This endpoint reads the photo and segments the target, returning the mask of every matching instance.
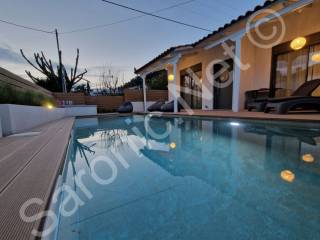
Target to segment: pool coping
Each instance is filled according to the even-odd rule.
[[[150,115],[162,117],[178,117],[195,118],[218,119],[240,120],[239,119],[243,120],[256,121],[254,120],[260,121],[283,122],[290,122],[311,123],[320,123],[320,119],[318,120],[314,119],[286,118],[285,119],[284,115],[278,115],[284,117],[277,117],[277,115],[270,115],[266,117],[241,116],[241,115],[236,116],[218,115],[213,115],[209,113],[201,114],[193,114],[191,115],[186,112],[175,113],[161,112],[150,112],[146,113],[142,112],[135,112],[133,113],[125,113],[127,114],[113,113],[101,114],[76,117],[76,119],[93,118],[97,117],[102,118],[106,118],[122,116],[130,116],[139,115],[143,116]],[[320,113],[319,116],[320,118]],[[293,116],[295,115],[290,115]]]

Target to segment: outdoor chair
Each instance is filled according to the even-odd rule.
[[[320,79],[308,81],[301,85],[296,91],[292,93],[292,95],[288,97],[272,98],[267,98],[266,95],[269,94],[269,89],[264,89],[246,92],[246,98],[249,99],[247,105],[248,111],[252,111],[254,109],[258,111],[267,113],[274,109],[277,114],[285,114],[293,110],[320,110],[320,97],[311,96],[314,91],[320,86]],[[256,93],[256,99],[254,97]]]
[[[314,91],[320,86],[320,78],[315,80],[307,81],[302,85],[289,97],[276,98],[272,99],[268,99],[264,112],[267,113],[274,109],[276,114],[286,114],[290,111],[299,110],[315,110],[320,111],[320,97],[311,96]]]
[[[263,112],[264,110],[270,95],[270,89],[264,88],[257,90],[251,90],[246,92],[245,95],[246,102],[245,103],[245,108],[249,110],[247,111],[251,111],[254,109],[259,112]]]

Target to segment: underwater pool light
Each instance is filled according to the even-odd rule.
[[[302,156],[302,160],[307,163],[311,163],[315,161],[314,157],[310,154],[305,154]]]
[[[233,126],[240,126],[240,123],[236,122],[231,122],[230,125]]]
[[[283,180],[287,182],[292,183],[294,181],[295,177],[295,175],[292,171],[288,170],[283,170],[285,171],[282,171],[280,175]]]
[[[170,146],[171,149],[175,149],[176,147],[176,143],[175,142],[171,142],[169,146]]]

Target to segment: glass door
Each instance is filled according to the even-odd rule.
[[[180,72],[181,80],[180,93],[181,91],[181,97],[188,105],[191,109],[202,109],[202,64],[198,64],[187,69],[185,69]]]
[[[292,51],[275,56],[275,77],[274,86],[272,86],[275,97],[282,97],[289,96],[300,86],[305,82],[308,81],[320,78],[320,44],[316,44],[297,51]],[[312,94],[316,96],[320,96],[320,89],[318,89]]]

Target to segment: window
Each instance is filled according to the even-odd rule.
[[[314,34],[309,37],[308,41],[309,45],[302,49],[297,51],[292,50],[288,47],[289,43],[286,43],[276,47],[273,50],[273,57],[274,61],[273,66],[273,80],[271,86],[272,91],[274,96],[279,97],[290,96],[295,90],[305,82],[308,81],[320,78],[320,34]],[[312,94],[315,96],[320,96],[320,87]]]

